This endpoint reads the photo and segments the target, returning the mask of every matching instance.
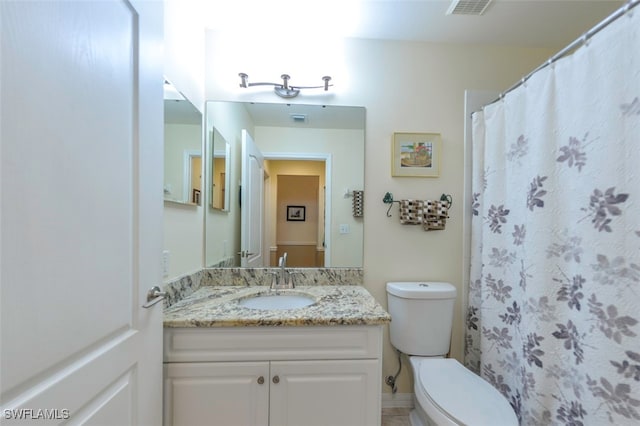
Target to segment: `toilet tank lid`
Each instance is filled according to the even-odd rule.
[[[452,284],[445,282],[432,282],[425,281],[421,282],[387,282],[387,293],[391,294],[398,297],[410,299],[451,299],[456,297],[456,289]]]

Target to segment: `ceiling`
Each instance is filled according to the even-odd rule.
[[[434,0],[258,0],[241,2],[236,0],[219,0],[208,4],[210,9],[204,14],[207,18],[206,27],[218,31],[237,31],[252,27],[251,36],[278,33],[293,34],[302,39],[306,33],[383,40],[417,41],[425,42],[550,48],[559,50],[571,43],[623,5],[623,0],[492,0],[481,16],[446,14],[452,1]],[[305,110],[303,105],[282,104],[277,107],[255,104],[248,107],[257,125],[349,128],[346,111],[339,111],[340,125],[334,123],[336,116],[331,109]],[[307,115],[306,123],[294,123],[291,118],[292,112]],[[360,120],[360,111],[350,111]]]
[[[581,0],[493,0],[481,16],[465,15],[447,15],[446,12],[452,2],[437,0],[424,0],[420,1],[367,1],[363,3],[361,20],[351,35],[355,37],[380,39],[409,40],[448,43],[505,45],[532,47],[561,48],[573,41],[605,18],[622,5],[624,1],[610,0],[601,1]]]
[[[326,35],[374,39],[417,41],[444,43],[483,44],[554,48],[560,49],[579,37],[624,4],[622,0],[492,0],[481,16],[459,15],[446,15],[451,0],[257,0],[249,1],[225,0],[207,3],[209,8],[204,14],[207,28],[220,31],[253,28],[253,34],[277,31],[304,36],[303,32],[307,30]]]
[[[253,102],[249,103],[245,103],[245,107],[252,118],[256,126],[295,127],[323,128],[342,129],[363,129],[365,120],[365,109],[361,107],[333,106],[318,105],[286,104],[256,103]],[[295,116],[299,120],[294,120]]]

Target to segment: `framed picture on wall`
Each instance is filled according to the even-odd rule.
[[[306,211],[306,207],[304,206],[298,206],[288,205],[287,208],[287,218],[286,216],[287,221],[305,221]]]
[[[192,192],[192,198],[191,202],[196,204],[200,205],[201,191],[197,189],[193,189]]]
[[[440,173],[441,141],[441,135],[438,133],[394,133],[392,145],[392,176],[405,177],[438,177]]]

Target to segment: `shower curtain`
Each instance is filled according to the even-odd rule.
[[[640,424],[640,170],[640,7],[635,8],[603,29],[574,53],[536,72],[524,84],[473,116],[473,185],[472,251],[467,320],[465,364],[495,386],[510,401],[522,425],[621,425]]]

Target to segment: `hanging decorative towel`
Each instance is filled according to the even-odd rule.
[[[353,207],[353,217],[363,217],[363,202],[364,191],[362,190],[354,190],[352,196],[353,194],[353,201],[352,199]]]
[[[391,217],[390,211],[394,203],[398,203],[399,207],[400,223],[404,225],[422,225],[424,231],[439,230],[444,230],[448,217],[448,211],[453,204],[453,200],[450,194],[442,194],[439,200],[415,200],[409,199],[398,201],[393,200],[393,195],[387,191],[382,201],[386,204],[390,204],[387,213],[387,217]]]
[[[425,231],[438,230],[444,230],[446,225],[446,220],[448,217],[448,211],[450,204],[448,201],[432,200],[424,200],[423,221],[423,228]]]
[[[409,199],[407,200],[401,200],[399,203],[400,223],[407,225],[416,225],[423,224],[424,218],[424,201],[420,200],[413,200]]]

